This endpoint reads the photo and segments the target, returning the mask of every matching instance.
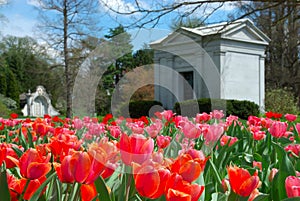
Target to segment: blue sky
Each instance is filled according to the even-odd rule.
[[[0,13],[5,16],[6,20],[0,24],[1,28],[0,31],[3,36],[8,35],[12,35],[20,37],[27,36],[35,37],[34,28],[35,25],[38,21],[38,11],[34,8],[35,0],[8,0],[11,2],[7,5],[0,7]],[[150,31],[145,31],[147,30],[137,32],[141,34],[133,36],[134,41],[135,49],[142,46],[143,44],[160,38],[166,35],[170,32],[169,28],[171,20],[170,18],[175,17],[176,14],[174,13],[162,19],[162,20],[155,28]],[[129,17],[119,16],[118,17],[103,8],[98,8],[105,13],[104,18],[101,19],[102,23],[101,24],[103,28],[103,35],[107,34],[110,28],[113,28],[117,26],[119,22],[130,22],[131,19]],[[132,1],[128,0],[100,0],[106,2],[107,2],[111,5],[120,8],[126,7],[129,8],[133,7]],[[210,20],[210,22],[215,21],[220,21],[224,20],[224,16],[232,8],[229,4],[215,14]],[[144,2],[146,7],[146,4],[153,1],[139,1]],[[135,32],[138,30],[130,30],[130,32]],[[202,13],[198,13],[199,15],[203,15],[203,12],[200,10]],[[2,1],[7,1],[5,0],[0,0],[0,5]]]

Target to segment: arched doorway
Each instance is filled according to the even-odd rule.
[[[42,96],[38,96],[34,99],[33,103],[32,112],[32,116],[37,116],[41,117],[45,115],[46,114],[48,114],[48,104],[46,98]]]

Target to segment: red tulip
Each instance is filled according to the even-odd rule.
[[[133,169],[135,184],[135,186],[139,194],[145,197],[153,199],[156,199],[162,196],[165,190],[166,182],[167,182],[169,177],[170,177],[170,171],[163,167],[155,163],[149,162],[148,164],[147,162],[142,165],[136,164],[138,163],[133,163]],[[145,181],[147,181],[147,185],[145,185]]]
[[[18,114],[15,113],[11,113],[10,116],[13,120],[14,119],[18,118]]]
[[[98,194],[96,188],[94,184],[82,184],[80,187],[81,200],[84,201],[90,201],[94,199],[97,195]],[[96,200],[98,201],[98,199]]]
[[[76,151],[72,151],[74,152],[69,155],[68,155],[62,160],[61,164],[55,163],[55,169],[59,178],[61,182],[68,183],[72,183],[75,181],[79,183],[83,183],[88,184],[93,183],[95,180],[100,174],[104,167],[104,164],[101,163],[92,157],[86,152]]]
[[[11,201],[16,201],[20,199],[18,198],[23,192],[26,186],[26,184],[28,180],[24,178],[18,179],[13,176],[14,175],[7,174],[7,180],[9,191],[10,191]],[[24,191],[23,200],[29,200],[36,191],[46,179],[46,177],[40,177],[39,179],[31,180],[29,182],[25,192]]]
[[[108,165],[108,167],[105,167],[109,161],[114,162],[117,153],[116,148],[114,144],[110,142],[104,143],[103,140],[98,144],[95,143],[90,145],[88,152],[76,151],[70,151],[69,155],[65,156],[62,160],[61,164],[55,163],[54,165],[58,176],[61,182],[68,183],[78,182],[79,183],[90,184],[94,182],[100,174],[104,173],[106,178],[114,172],[113,165]]]
[[[229,166],[227,169],[228,172],[229,182],[231,186],[231,189],[237,194],[241,196],[246,197],[250,196],[251,193],[259,186],[260,182],[258,175],[257,177],[257,173],[256,171],[252,177],[249,172],[246,169],[240,168],[236,166]]]
[[[285,181],[285,186],[287,195],[289,198],[294,197],[300,197],[300,178],[298,177],[292,176],[288,176]]]
[[[38,179],[45,176],[51,169],[51,164],[49,163],[50,157],[50,155],[44,156],[42,155],[35,149],[30,148],[23,154],[19,160],[20,172],[23,177],[33,180]]]
[[[143,164],[142,163],[150,158],[154,148],[154,143],[153,139],[149,138],[146,138],[145,136],[138,134],[134,134],[130,136],[126,135],[127,134],[122,134],[120,140],[120,148],[121,158],[123,162],[127,165],[131,165],[132,161],[139,164]]]
[[[7,154],[7,149],[5,144],[4,143],[0,144],[0,168],[3,162],[6,158]]]

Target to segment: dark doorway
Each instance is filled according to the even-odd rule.
[[[184,83],[184,88],[183,86],[184,93],[183,91],[184,95],[184,99],[186,100],[191,99],[193,99],[194,80],[194,76],[193,71],[189,71],[187,72],[180,72],[180,73],[184,78],[187,82],[188,83]]]

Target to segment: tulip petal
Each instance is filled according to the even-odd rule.
[[[87,152],[82,152],[84,153],[79,153],[79,157],[76,165],[75,172],[75,180],[80,183],[83,183],[87,177],[88,177],[91,166],[91,161],[89,156]]]
[[[27,169],[27,178],[32,179],[30,180],[39,179],[41,177],[45,176],[51,169],[51,164],[49,163],[41,163],[33,162],[30,164],[29,165]]]
[[[259,181],[259,177],[257,176],[253,176],[249,178],[245,181],[243,183],[240,187],[238,191],[238,194],[245,197],[250,196],[251,193],[258,187]]]
[[[97,192],[94,184],[88,184],[90,185],[84,184],[83,185],[82,184],[80,188],[81,196],[81,200],[84,201],[90,201],[95,197],[97,196]]]
[[[159,187],[160,181],[160,177],[158,172],[151,166],[147,166],[145,167],[144,167],[136,174],[135,179],[135,184],[136,188],[140,195],[150,198],[151,197],[156,193]],[[145,182],[147,182],[147,185],[145,185]]]
[[[62,182],[73,183],[75,179],[73,174],[72,174],[74,167],[74,159],[72,160],[71,161],[72,157],[73,156],[69,155],[65,157],[64,158],[59,169],[56,170],[59,176],[59,173],[61,173],[61,180]]]
[[[167,201],[191,201],[191,195],[185,193],[177,190],[171,189],[169,189],[166,196]]]
[[[200,175],[201,171],[201,167],[200,167],[199,163],[195,162],[191,160],[183,164],[180,168],[179,173],[183,178],[185,181],[192,182],[197,179]]]

